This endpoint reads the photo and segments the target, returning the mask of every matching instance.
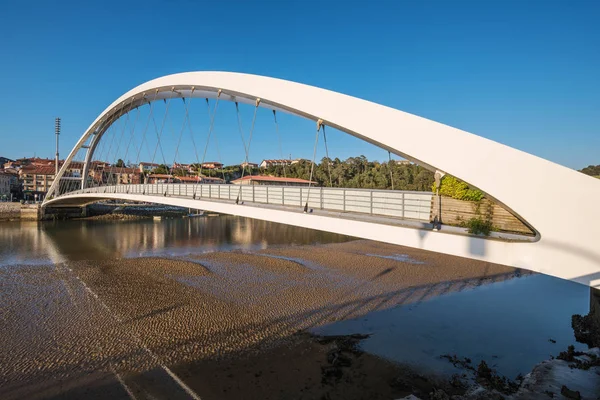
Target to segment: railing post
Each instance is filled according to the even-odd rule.
[[[302,208],[302,187],[300,187],[300,205]]]
[[[372,216],[373,212],[373,192],[371,189],[370,194],[370,213]]]
[[[320,209],[323,210],[323,187],[321,187],[320,190]]]
[[[402,218],[405,218],[405,193],[402,193]]]
[[[347,190],[343,189],[343,210],[345,213],[346,209],[346,191]]]
[[[268,185],[264,186],[266,187],[266,204],[269,204],[269,194]]]
[[[254,204],[255,200],[255,186],[257,185],[252,185],[252,201]]]
[[[220,199],[221,198],[220,191],[220,187],[221,187],[219,183],[218,190],[218,198]]]
[[[212,185],[209,185],[209,193],[208,197],[211,198],[212,198]]]

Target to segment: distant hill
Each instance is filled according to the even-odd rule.
[[[600,165],[596,165],[596,166],[591,165],[589,166],[584,168],[578,171],[585,174],[596,177],[600,177]]]

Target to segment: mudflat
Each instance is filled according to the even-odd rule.
[[[388,398],[410,392],[400,382],[412,373],[403,367],[359,351],[359,340],[345,351],[342,339],[329,341],[303,333],[309,328],[338,320],[358,317],[369,312],[420,301],[430,297],[494,281],[509,279],[521,273],[513,268],[368,241],[360,240],[337,244],[275,247],[253,252],[236,251],[193,254],[184,258],[137,258],[96,261],[78,261],[52,265],[12,265],[0,269],[0,319],[3,325],[0,340],[0,397],[4,399],[23,398],[251,398]],[[423,380],[423,391],[432,383],[414,376],[413,381]]]

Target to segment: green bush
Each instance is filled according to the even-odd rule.
[[[465,226],[467,227],[470,234],[475,234],[477,235],[482,234],[488,237],[493,228],[492,223],[489,219],[484,219],[480,217],[474,217],[466,221]]]
[[[482,200],[484,196],[483,192],[477,189],[472,189],[464,182],[452,176],[446,175],[442,179],[440,185],[440,193],[441,195],[461,200],[478,202]],[[435,183],[431,190],[435,192]]]

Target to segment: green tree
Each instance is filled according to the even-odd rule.
[[[600,176],[600,165],[596,165],[596,166],[591,165],[589,166],[584,168],[579,171],[583,173],[592,176]]]
[[[153,170],[154,175],[155,174],[169,174],[170,172],[168,166],[164,164],[162,164]]]

